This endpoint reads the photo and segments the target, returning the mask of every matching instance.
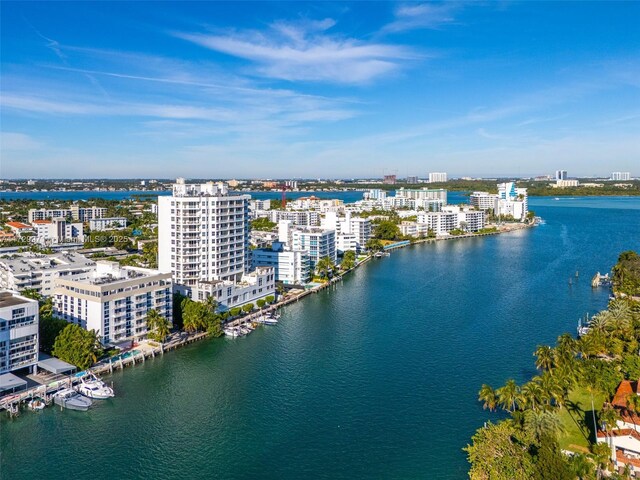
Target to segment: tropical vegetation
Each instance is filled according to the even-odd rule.
[[[607,309],[594,316],[589,323],[589,330],[577,339],[569,334],[560,335],[554,346],[539,345],[533,354],[538,374],[522,385],[511,378],[502,387],[495,388],[487,384],[482,385],[477,398],[488,411],[500,410],[507,412],[508,418],[496,423],[490,422],[478,430],[465,450],[471,466],[469,474],[471,479],[576,479],[601,478],[603,470],[614,471],[609,462],[610,450],[608,446],[595,443],[595,430],[603,425],[609,429],[615,424],[619,412],[606,401],[612,398],[620,382],[625,379],[637,380],[640,376],[640,303],[634,300],[640,280],[640,270],[636,269],[637,255],[633,252],[623,252],[614,268],[614,287],[615,299],[611,300]],[[633,395],[627,403],[627,410],[640,414],[640,397]],[[570,457],[563,454],[562,449],[576,452]]]

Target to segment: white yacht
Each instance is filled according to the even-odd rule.
[[[59,391],[54,394],[54,403],[68,409],[75,410],[85,411],[89,409],[93,403],[91,399],[83,396],[71,388],[66,388]]]
[[[80,383],[77,388],[78,392],[86,397],[94,399],[105,399],[114,397],[114,390],[106,384],[92,373],[89,373],[80,379]]]

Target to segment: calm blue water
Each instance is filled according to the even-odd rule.
[[[170,195],[170,191],[151,192],[147,191],[131,191],[101,192],[69,191],[67,192],[0,192],[0,200],[86,200],[96,198],[111,200],[116,200],[129,199],[136,195],[150,196],[165,195]],[[363,198],[363,192],[359,191],[348,191],[344,192],[287,192],[287,199],[295,199],[306,196],[312,195],[322,198],[336,198],[344,200],[345,203],[352,203]],[[281,199],[281,193],[277,192],[251,192],[250,195],[256,199]],[[449,192],[449,203],[457,203],[468,202],[468,198],[460,192]]]
[[[640,200],[631,198],[613,198],[561,200],[531,198],[531,207],[548,222],[535,229],[486,238],[443,242],[406,248],[360,268],[334,291],[323,292],[286,309],[279,326],[258,330],[245,339],[211,339],[111,376],[118,396],[85,413],[50,408],[39,414],[25,412],[18,420],[0,419],[1,478],[18,479],[79,477],[101,479],[125,478],[318,479],[463,479],[468,466],[461,448],[490,415],[476,400],[478,388],[485,382],[498,386],[511,376],[522,383],[534,373],[532,352],[538,344],[551,342],[564,331],[575,332],[577,318],[605,307],[608,292],[590,289],[589,280],[594,271],[608,271],[621,250],[640,249]],[[581,273],[576,285],[567,285],[577,270]]]

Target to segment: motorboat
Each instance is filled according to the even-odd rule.
[[[94,399],[105,399],[114,397],[114,390],[92,373],[88,373],[88,374],[80,378],[80,383],[77,388],[77,391],[86,397]]]
[[[54,394],[54,403],[68,409],[72,410],[87,411],[93,403],[91,399],[82,395],[73,389],[71,388],[66,388],[59,391]]]
[[[228,327],[224,329],[224,333],[227,337],[228,336],[235,338],[237,335],[237,334],[234,328]]]
[[[28,408],[33,411],[39,411],[43,410],[46,406],[46,403],[41,399],[37,397],[33,397],[27,404]]]
[[[267,316],[268,317],[264,317],[263,322],[265,325],[276,325],[278,324],[278,320],[276,318]]]

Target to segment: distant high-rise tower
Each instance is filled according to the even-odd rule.
[[[433,173],[429,173],[428,177],[429,179],[429,183],[438,183],[447,182],[447,173],[443,172],[431,172]]]
[[[567,178],[567,171],[565,170],[557,170],[555,173],[555,180],[566,180]]]
[[[397,177],[394,173],[393,175],[384,175],[383,182],[385,184],[395,184],[397,179]]]
[[[630,172],[612,172],[611,176],[611,180],[618,181],[626,181],[630,180]]]

